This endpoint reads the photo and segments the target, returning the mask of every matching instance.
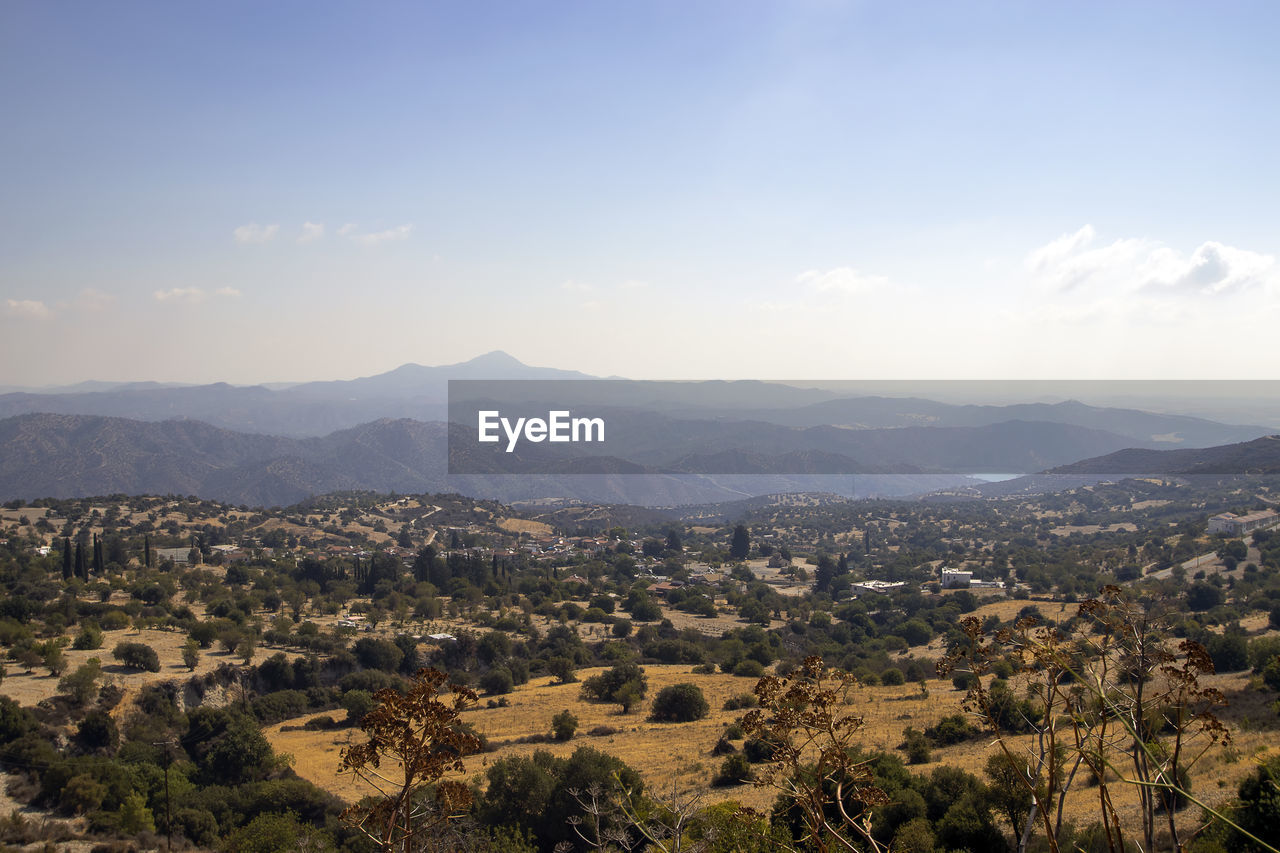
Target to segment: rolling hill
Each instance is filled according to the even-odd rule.
[[[1054,468],[1048,473],[1061,474],[1192,476],[1280,475],[1280,435],[1270,435],[1247,442],[1206,448],[1168,450],[1128,449]]]

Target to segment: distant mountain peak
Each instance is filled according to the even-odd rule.
[[[465,366],[497,369],[520,367],[528,367],[524,363],[502,350],[493,350],[450,367]]]

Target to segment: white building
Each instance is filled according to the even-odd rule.
[[[1280,523],[1280,514],[1271,510],[1264,510],[1238,516],[1230,512],[1217,515],[1210,518],[1208,524],[1208,530],[1209,534],[1220,533],[1235,537],[1242,536],[1255,530],[1264,529]]]
[[[943,569],[941,573],[941,586],[945,589],[966,589],[970,587],[973,573],[970,571]]]

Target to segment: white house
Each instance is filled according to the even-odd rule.
[[[1229,512],[1216,515],[1210,518],[1208,524],[1208,530],[1209,534],[1220,533],[1235,537],[1242,536],[1253,531],[1270,527],[1280,523],[1280,514],[1272,510],[1264,510],[1238,516]]]

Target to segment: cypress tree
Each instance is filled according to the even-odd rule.
[[[815,572],[815,584],[814,589],[817,591],[825,591],[829,590],[831,582],[835,574],[836,564],[834,560],[827,554],[822,554],[819,558]]]
[[[70,580],[73,576],[73,561],[71,543],[69,537],[64,537],[64,544],[62,558],[62,573],[64,580]]]
[[[78,539],[76,543],[75,552],[75,574],[83,578],[88,581],[88,573],[83,546],[83,541]]]
[[[100,576],[104,573],[103,546],[102,542],[96,534],[94,536],[93,559],[93,570],[94,574]]]
[[[430,580],[430,570],[433,553],[432,549],[428,546],[419,550],[414,562],[414,576],[417,581],[424,582]]]
[[[730,546],[730,555],[731,559],[740,560],[746,559],[749,553],[750,545],[750,540],[749,533],[745,525],[737,524],[734,529]]]

